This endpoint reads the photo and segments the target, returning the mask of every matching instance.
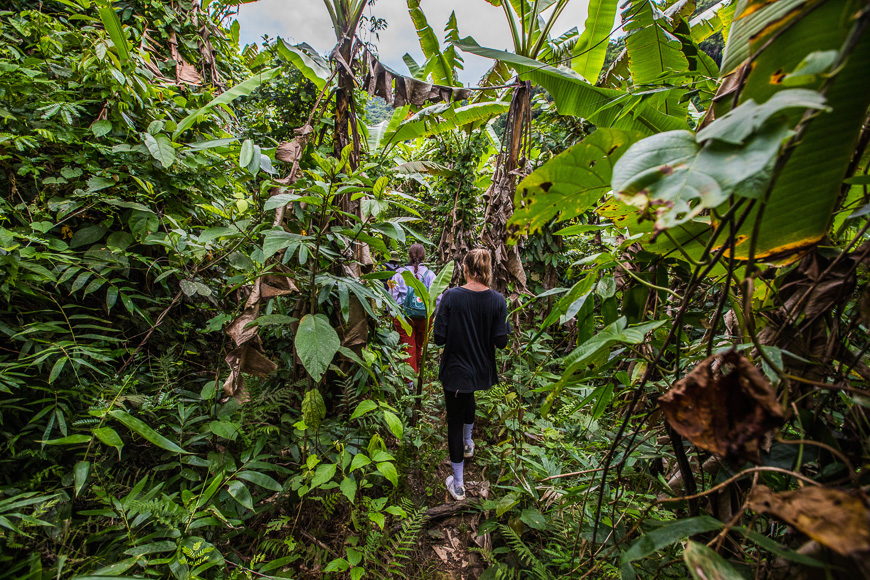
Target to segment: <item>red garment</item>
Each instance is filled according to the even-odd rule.
[[[423,319],[414,319],[408,318],[412,331],[410,336],[406,333],[398,319],[394,319],[394,327],[399,332],[400,338],[400,343],[408,346],[409,357],[408,362],[416,374],[419,372],[419,365],[422,360],[422,352],[424,343],[428,334],[428,329],[427,320]]]

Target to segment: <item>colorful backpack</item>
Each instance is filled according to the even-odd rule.
[[[413,287],[408,284],[408,289],[403,302],[402,307],[405,315],[412,319],[426,319],[427,315],[426,306],[422,298],[418,297]],[[423,276],[425,279],[425,274],[427,271],[424,266],[423,271]],[[428,291],[429,286],[426,286]]]

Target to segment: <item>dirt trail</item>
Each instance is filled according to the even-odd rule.
[[[444,491],[435,496],[444,500],[442,504],[431,506],[428,513],[432,515],[425,524],[418,540],[418,549],[415,555],[417,567],[426,573],[426,577],[441,580],[476,580],[486,568],[483,558],[475,549],[492,550],[491,534],[478,535],[478,529],[487,517],[474,504],[489,497],[490,484],[483,476],[482,470],[470,460],[465,461],[466,500],[458,503],[450,497],[443,482],[451,473],[450,460],[444,460],[433,473],[416,472],[412,478],[426,478],[412,483],[412,488],[422,491],[427,485]],[[420,503],[425,503],[427,498],[422,497]],[[430,496],[427,503],[433,503]]]

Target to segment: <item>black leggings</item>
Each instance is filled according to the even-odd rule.
[[[445,388],[444,392],[447,411],[448,449],[451,462],[458,463],[464,461],[464,437],[463,428],[464,424],[474,424],[476,409],[474,393],[463,393],[455,391],[450,391]]]

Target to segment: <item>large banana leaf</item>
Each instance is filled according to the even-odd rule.
[[[301,72],[304,77],[315,85],[319,91],[323,91],[331,74],[328,64],[323,61],[319,56],[315,57],[301,49],[306,45],[293,46],[287,44],[284,40],[279,38],[276,44],[276,48],[281,56],[296,67]]]
[[[445,104],[440,104],[425,108],[400,125],[395,132],[385,138],[385,149],[403,141],[444,133],[469,124],[485,120],[503,113],[507,112],[510,104],[501,102],[471,104],[461,107]]]
[[[664,73],[685,71],[689,68],[679,40],[673,35],[667,18],[651,0],[632,0],[627,6],[623,14],[624,26],[626,33],[626,47],[632,79],[636,85],[651,83]]]
[[[584,31],[574,48],[571,68],[587,80],[593,83],[597,81],[604,63],[608,46],[608,40],[615,22],[618,4],[618,0],[590,0]]]
[[[694,17],[689,22],[692,37],[695,42],[700,42],[729,27],[733,16],[734,8],[733,0],[723,0]]]
[[[867,73],[870,69],[870,33],[864,30],[850,55],[844,55],[843,66],[833,65],[834,75],[825,93],[831,112],[820,114],[808,121],[808,128],[795,146],[772,191],[760,225],[755,257],[774,257],[795,254],[823,239],[828,231],[840,196],[841,186],[853,154],[870,102],[870,93],[867,89]],[[779,36],[758,60],[758,64],[750,77],[771,69],[770,64],[797,58],[787,54],[799,45],[805,54],[830,48],[817,42],[823,35],[814,35],[822,29],[841,30],[841,24],[850,22],[857,12],[853,3],[831,1],[807,14],[797,25]],[[736,247],[737,258],[748,257],[755,216],[751,216],[740,233],[748,238]],[[758,77],[755,83],[746,82],[747,96],[770,90]],[[846,46],[849,41],[849,33],[844,31],[841,40]],[[858,24],[851,33],[856,34]]]
[[[453,67],[440,49],[440,42],[428,22],[425,15],[420,7],[420,0],[407,0],[409,13],[416,29],[421,48],[427,60],[426,70],[431,73],[433,81],[437,84],[450,86],[454,85],[453,72]]]
[[[639,134],[610,129],[598,129],[578,144],[558,155],[537,169],[517,186],[514,213],[508,223],[513,237],[535,233],[557,216],[559,221],[569,220],[585,212],[595,204],[609,191],[613,166],[638,138]]]
[[[469,36],[454,44],[461,50],[503,62],[515,70],[521,80],[530,80],[546,89],[553,97],[559,114],[583,117],[598,126],[639,132],[648,135],[663,131],[687,129],[686,116],[672,116],[662,111],[672,107],[675,99],[668,96],[667,91],[661,91],[632,95],[619,90],[596,87],[569,69],[553,67],[539,61],[503,51],[482,47]]]
[[[228,104],[241,96],[248,96],[264,82],[268,81],[282,69],[278,67],[257,74],[243,82],[237,85],[215,98],[207,104],[180,121],[176,130],[172,135],[172,139],[176,140],[178,136],[191,126],[203,115],[215,107],[224,104]]]
[[[782,20],[793,11],[799,14],[798,8],[807,4],[811,1],[809,0],[737,0],[734,18],[729,34],[723,57],[721,68],[723,75],[732,72],[750,57],[750,40],[772,23]]]
[[[408,114],[410,106],[406,105],[395,109],[391,118],[368,128],[368,132],[367,145],[370,153],[378,152],[389,137],[395,133],[399,126]]]

